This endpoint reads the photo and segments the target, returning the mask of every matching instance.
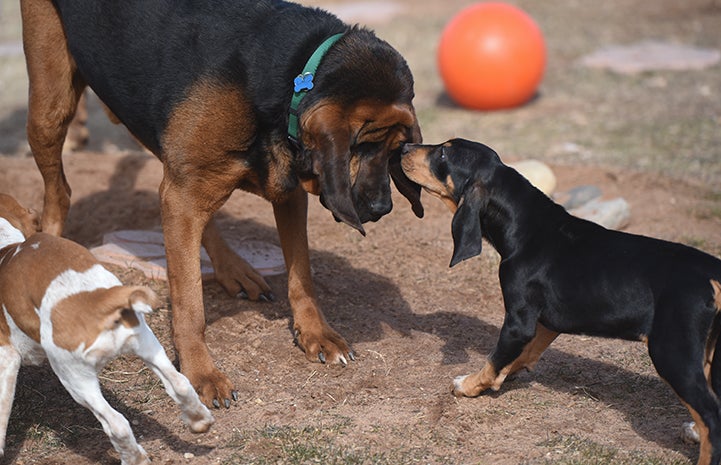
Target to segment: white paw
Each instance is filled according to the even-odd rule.
[[[208,431],[215,420],[209,409],[204,404],[199,404],[200,409],[195,412],[185,412],[183,415],[183,420],[189,427],[193,433],[204,433]]]
[[[461,392],[461,388],[464,381],[469,375],[461,375],[463,376],[459,376],[455,377],[453,384],[454,384],[454,391],[457,392]]]
[[[700,437],[698,431],[697,431],[695,422],[684,422],[682,425],[681,435],[681,439],[686,443],[691,444],[696,444],[700,443]]]

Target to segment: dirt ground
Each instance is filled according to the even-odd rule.
[[[278,300],[270,304],[231,299],[212,281],[205,286],[208,343],[221,369],[235,382],[241,398],[227,410],[215,410],[216,424],[206,435],[188,433],[158,380],[135,359],[118,359],[102,373],[103,394],[130,420],[137,438],[155,463],[222,464],[370,463],[389,464],[642,464],[695,463],[698,447],[681,442],[680,426],[689,416],[666,384],[657,377],[643,344],[563,334],[543,356],[535,370],[505,383],[500,392],[473,399],[455,399],[450,393],[452,377],[478,370],[495,343],[504,314],[497,277],[498,255],[486,244],[482,255],[448,269],[452,248],[449,211],[437,200],[425,196],[426,218],[416,220],[404,198],[394,194],[394,210],[377,223],[367,225],[367,238],[336,222],[315,198],[310,200],[309,229],[312,265],[319,301],[331,325],[347,338],[359,357],[346,368],[309,363],[293,344],[285,275],[268,278]],[[535,157],[552,165],[562,191],[583,184],[598,185],[606,198],[624,197],[632,209],[629,231],[682,242],[721,256],[721,117],[719,68],[689,72],[660,72],[631,77],[579,68],[577,59],[601,45],[632,42],[648,36],[709,47],[721,43],[721,7],[712,1],[660,2],[642,8],[632,1],[588,2],[516,2],[537,17],[549,42],[549,67],[538,100],[520,109],[495,113],[468,112],[451,106],[444,97],[433,68],[433,48],[444,22],[466,2],[407,2],[368,23],[406,55],[416,78],[418,112],[427,141],[439,141],[458,135],[481,140],[497,148],[506,161]],[[65,235],[87,246],[98,245],[106,232],[122,229],[160,229],[157,187],[162,173],[159,161],[141,151],[121,128],[111,126],[91,98],[90,148],[64,158],[74,198]],[[21,369],[3,464],[113,464],[119,460],[93,415],[74,403],[47,366]],[[26,147],[22,128],[26,112],[17,79],[23,58],[10,54],[1,63],[0,188],[26,205],[41,209],[42,182]],[[269,203],[238,191],[221,211],[221,224],[226,235],[279,243]],[[135,272],[112,267],[126,283],[149,283],[167,302],[148,319],[172,357],[167,286]],[[17,13],[3,1],[3,23]],[[353,2],[324,3],[334,9]]]

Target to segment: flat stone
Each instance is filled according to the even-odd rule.
[[[162,233],[156,231],[134,230],[122,230],[106,234],[103,239],[103,244],[90,250],[99,261],[114,264],[118,266],[140,270],[148,277],[152,279],[167,280],[167,264]],[[256,240],[248,240],[236,243],[229,242],[234,251],[247,261],[261,276],[269,276],[285,273],[285,265],[281,249],[276,245]],[[210,259],[205,250],[201,246],[201,273],[204,280],[212,279],[215,275]]]
[[[634,74],[646,71],[663,70],[699,70],[713,66],[721,61],[721,52],[717,49],[708,49],[661,41],[648,40],[625,46],[611,46],[600,49],[582,58],[581,63],[587,67],[608,69],[623,74]]]
[[[622,197],[610,200],[606,200],[594,199],[578,208],[569,210],[572,215],[594,222],[608,229],[621,229],[628,225],[630,221],[630,209],[627,202]]]
[[[602,196],[602,192],[599,187],[592,185],[581,185],[565,191],[554,194],[553,199],[558,203],[568,210],[577,208],[589,202]]]

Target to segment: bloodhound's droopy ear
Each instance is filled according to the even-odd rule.
[[[341,111],[337,106],[330,104],[318,106],[307,111],[301,121],[303,142],[305,146],[309,149],[313,173],[318,176],[321,203],[332,212],[335,218],[358,230],[361,234],[365,235],[364,229],[355,208],[352,197],[350,173],[350,129],[344,121]]]
[[[413,212],[420,219],[424,216],[424,209],[420,199],[421,191],[421,186],[413,182],[406,176],[401,167],[400,158],[401,149],[397,149],[393,154],[389,162],[389,173],[396,187],[401,194],[409,200]]]
[[[389,163],[389,173],[397,189],[411,204],[412,210],[418,218],[424,217],[424,209],[420,199],[421,191],[421,186],[412,181],[406,176],[401,167],[401,147],[392,153]],[[416,118],[415,113],[412,108],[404,107],[400,110],[408,115],[401,120],[413,121],[413,125],[410,131],[410,139],[405,143],[422,143],[422,134]]]
[[[474,183],[468,186],[465,190],[459,202],[459,205],[452,220],[452,235],[454,242],[454,250],[450,265],[452,267],[462,261],[480,254],[482,247],[482,233],[480,221],[480,215],[484,200],[483,189],[479,184]]]

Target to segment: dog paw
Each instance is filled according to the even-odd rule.
[[[308,360],[312,362],[318,362],[326,364],[339,364],[345,367],[351,361],[356,361],[355,355],[345,340],[331,328],[327,326],[317,333],[312,331],[303,331],[297,328],[295,332],[295,342],[304,352]]]
[[[684,422],[682,425],[681,434],[681,438],[684,443],[691,444],[696,444],[700,443],[700,438],[695,422]]]
[[[206,406],[200,404],[196,410],[192,411],[185,411],[182,418],[185,424],[187,424],[192,433],[206,433],[215,421],[214,417]]]
[[[232,254],[220,260],[214,262],[215,272],[215,278],[218,282],[226,291],[230,296],[236,296],[254,301],[270,301],[274,300],[274,296],[264,278],[249,264],[244,259],[234,254]]]
[[[228,409],[231,404],[231,399],[235,402],[238,398],[238,393],[233,389],[233,385],[227,377],[216,368],[213,369],[203,374],[187,373],[187,377],[196,390],[201,402],[208,407],[220,408],[222,406]]]
[[[456,397],[461,397],[465,396],[463,389],[463,384],[468,375],[461,375],[463,376],[458,376],[454,378],[452,389],[452,394]]]
[[[463,375],[455,378],[453,383],[452,394],[457,397],[477,397],[489,387],[487,386],[475,384],[475,376],[471,378],[471,375]]]

